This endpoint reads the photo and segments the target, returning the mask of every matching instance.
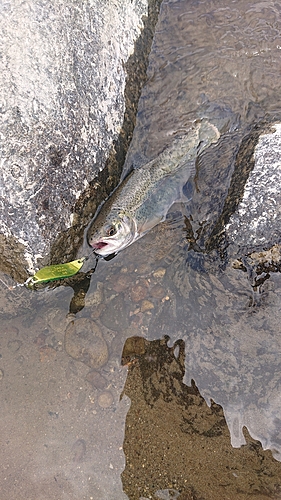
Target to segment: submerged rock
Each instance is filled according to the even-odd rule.
[[[98,326],[97,326],[95,322],[87,318],[81,318],[71,323],[67,328],[65,332],[65,351],[74,359],[82,362],[93,369],[97,369],[104,365],[108,359],[108,350],[107,345]]]
[[[106,409],[108,408],[113,404],[114,400],[112,393],[109,391],[105,391],[101,393],[98,398],[98,404],[102,409]]]
[[[123,294],[119,293],[121,294],[114,296],[110,301],[109,299],[105,309],[101,315],[100,319],[102,324],[107,328],[114,331],[122,332],[128,328],[129,324],[128,316],[129,310],[129,306],[125,303]],[[121,315],[120,311],[124,311]]]

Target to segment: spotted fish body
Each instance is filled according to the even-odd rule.
[[[205,119],[194,124],[193,128],[184,136],[178,138],[156,158],[137,169],[133,170],[117,188],[103,205],[90,224],[87,234],[87,241],[97,254],[105,257],[118,252],[128,246],[165,219],[167,212],[174,202],[180,199],[183,187],[194,170],[196,156],[213,143],[217,142],[220,136],[219,130]]]

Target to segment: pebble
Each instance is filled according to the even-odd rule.
[[[42,332],[40,332],[38,336],[33,341],[36,346],[41,347],[47,344],[47,338],[50,334],[48,329],[46,329]]]
[[[146,312],[151,310],[154,309],[154,305],[151,301],[147,300],[143,300],[141,304],[141,312]]]
[[[132,285],[133,281],[131,277],[128,274],[124,273],[123,273],[118,276],[114,276],[114,282],[112,285],[112,289],[117,292],[122,292],[129,288]]]
[[[165,276],[166,270],[165,268],[158,268],[153,274],[154,278],[161,279]]]
[[[153,286],[150,291],[150,295],[155,298],[161,299],[166,295],[166,291],[161,285],[157,284]]]
[[[4,372],[1,368],[0,370],[0,382],[3,378],[4,376]]]
[[[132,301],[136,303],[137,303],[146,298],[148,291],[148,290],[147,286],[141,283],[134,285],[130,291],[130,296]]]
[[[114,400],[112,393],[109,391],[105,391],[99,395],[98,400],[98,404],[101,408],[106,409],[110,407],[113,404]]]
[[[14,339],[16,340],[10,340],[7,345],[9,349],[12,353],[16,353],[21,347],[23,343],[21,340],[20,340]]]
[[[63,333],[66,327],[69,323],[71,320],[71,318],[67,316],[65,309],[55,308],[51,309],[46,312],[46,320],[47,324],[54,332],[59,333]]]
[[[44,346],[40,348],[39,353],[40,362],[47,362],[47,363],[55,359],[56,355],[56,350],[51,347],[47,346]]]
[[[120,293],[107,302],[106,308],[101,315],[100,319],[103,325],[107,328],[113,331],[122,332],[128,328],[129,324],[128,315],[129,317],[129,309],[127,304],[125,303],[123,294]]]
[[[107,380],[98,372],[93,370],[94,371],[90,371],[86,376],[86,380],[94,387],[101,390],[105,388],[108,384]]]
[[[93,293],[87,294],[85,301],[86,308],[87,307],[95,308],[101,305],[104,301],[104,286],[102,282],[97,282],[96,289]]]
[[[94,305],[91,309],[91,317],[93,320],[98,319],[103,312],[105,308],[105,304],[102,304],[102,303],[95,306]]]
[[[81,318],[71,322],[66,329],[65,334],[65,340],[64,344],[66,352],[74,359],[82,362],[91,368],[98,369],[106,363],[108,359],[108,350],[107,345],[97,324],[89,318]]]
[[[134,270],[137,274],[142,276],[146,276],[150,274],[151,274],[151,272],[152,268],[150,263],[143,263],[139,265],[137,269]]]

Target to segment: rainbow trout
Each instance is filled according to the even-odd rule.
[[[182,189],[194,171],[196,156],[213,143],[217,142],[220,136],[219,130],[212,124],[205,119],[195,123],[192,129],[184,136],[178,138],[156,158],[134,170],[123,180],[102,206],[91,222],[87,232],[87,240],[95,253],[105,257],[117,253],[128,246],[141,237],[158,224],[164,220],[171,206],[182,197]]]

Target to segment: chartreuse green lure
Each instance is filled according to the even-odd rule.
[[[36,272],[36,273],[25,282],[26,286],[30,288],[34,285],[44,283],[74,276],[82,267],[86,257],[83,257],[79,259],[71,262],[61,264],[53,265],[44,267]]]

